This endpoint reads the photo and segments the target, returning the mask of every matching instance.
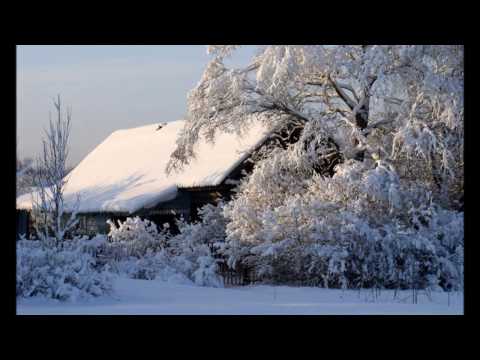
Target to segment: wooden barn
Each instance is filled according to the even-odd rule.
[[[176,146],[176,140],[185,123],[181,120],[160,125],[156,124],[116,131],[109,136],[89,154],[82,161],[68,176],[64,195],[67,210],[78,207],[79,221],[77,233],[89,235],[108,232],[107,219],[122,220],[130,216],[138,216],[149,219],[160,225],[167,222],[174,228],[175,217],[182,216],[190,221],[197,220],[197,209],[208,203],[215,203],[220,197],[229,201],[234,187],[244,172],[250,168],[249,157],[267,142],[272,132],[263,124],[255,123],[240,137],[235,134],[219,133],[213,144],[201,138],[196,147],[196,157],[182,171],[167,174],[165,170],[171,154]],[[31,232],[31,212],[33,194],[24,194],[17,198],[17,235]]]

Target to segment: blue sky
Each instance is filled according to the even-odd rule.
[[[75,165],[112,132],[118,129],[174,120],[183,118],[186,112],[186,102],[187,92],[196,85],[209,59],[204,45],[187,45],[169,46],[163,45],[141,46],[112,46],[106,45],[84,46],[44,46],[17,46],[17,154],[20,158],[35,157],[41,151],[41,140],[43,129],[48,125],[49,113],[54,111],[52,98],[61,93],[63,103],[72,106],[72,129],[70,145],[70,163]],[[247,62],[253,51],[252,47],[247,46],[237,54],[232,63],[238,64]]]

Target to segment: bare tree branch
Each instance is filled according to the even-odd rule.
[[[37,235],[42,239],[46,241],[53,235],[56,245],[61,244],[67,231],[71,230],[76,224],[75,218],[79,199],[72,209],[68,209],[71,213],[69,220],[64,220],[65,205],[64,192],[66,183],[68,151],[68,144],[71,127],[71,109],[67,109],[64,115],[60,95],[58,95],[57,99],[53,101],[57,115],[54,121],[50,115],[49,127],[45,130],[45,136],[43,140],[43,152],[41,157],[37,161],[39,171],[35,173],[34,180],[36,191],[32,196],[32,210],[40,221],[42,222],[36,226]]]

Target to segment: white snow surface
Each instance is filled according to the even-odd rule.
[[[66,210],[72,209],[78,194],[80,198],[79,213],[94,212],[123,212],[132,213],[143,207],[147,208],[175,198],[178,187],[213,186],[220,184],[237,165],[246,159],[250,152],[265,139],[269,132],[264,124],[254,123],[241,137],[232,133],[219,133],[213,144],[208,142],[203,138],[199,139],[196,158],[181,172],[166,175],[165,168],[176,145],[176,140],[186,121],[180,120],[165,124],[161,129],[157,130],[159,123],[130,129],[115,131],[82,160],[80,164],[68,175],[64,194]],[[32,209],[32,194],[25,194],[17,198],[17,209]]]
[[[66,314],[83,315],[125,315],[129,314],[144,315],[242,315],[280,315],[284,314],[313,315],[383,315],[387,314],[400,315],[463,315],[463,293],[432,292],[429,298],[425,292],[419,292],[417,304],[412,304],[412,291],[399,291],[394,300],[392,291],[381,291],[379,297],[375,299],[371,290],[342,290],[305,287],[271,286],[262,285],[227,288],[215,288],[169,283],[157,280],[135,280],[118,277],[114,283],[115,295],[111,297],[104,297],[76,303],[63,303],[58,301],[35,298],[17,300],[17,314],[22,315],[32,314],[45,315]]]

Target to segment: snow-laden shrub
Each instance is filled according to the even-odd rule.
[[[171,256],[171,266],[177,269],[184,274],[197,285],[221,287],[223,283],[220,277],[217,273],[217,264],[214,258],[213,253],[214,249],[222,244],[225,238],[225,219],[223,215],[223,204],[221,203],[216,206],[208,204],[201,208],[199,212],[202,221],[195,223],[189,223],[182,220],[178,221],[179,234],[170,239],[168,249]]]
[[[148,253],[155,253],[164,247],[169,234],[167,228],[162,228],[161,232],[157,228],[156,224],[147,219],[142,219],[138,217],[128,217],[124,222],[118,221],[118,227],[112,220],[106,220],[110,227],[108,235],[109,242],[108,247],[108,256],[115,260],[127,259],[132,257],[138,258],[144,256]]]
[[[40,296],[54,299],[75,301],[76,299],[94,297],[111,293],[112,289],[112,279],[108,271],[96,269],[96,259],[95,254],[97,246],[101,241],[95,240],[91,242],[83,238],[77,238],[71,240],[67,240],[59,247],[36,240],[21,240],[17,242],[16,248],[17,254],[16,277],[16,291],[17,297],[23,297]]]
[[[282,203],[273,205],[257,196],[251,199],[252,189],[255,193],[261,190],[257,179],[277,183],[283,180],[276,177],[268,179],[253,175],[255,171],[264,172],[266,167],[258,166],[251,177],[244,182],[243,189],[234,201],[227,205],[225,213],[229,221],[227,225],[227,241],[221,252],[228,257],[230,266],[254,266],[258,276],[266,281],[298,283],[332,287],[348,287],[429,288],[457,289],[463,287],[463,213],[445,209],[436,204],[424,184],[405,181],[399,177],[392,165],[387,162],[368,163],[349,160],[337,166],[334,177],[310,176],[305,191],[292,192],[287,196],[283,195]],[[251,217],[255,219],[256,227],[244,227]],[[291,150],[285,150],[285,157],[291,156]],[[303,185],[306,179],[298,179]]]
[[[127,275],[129,278],[136,279],[150,280],[159,279],[166,282],[178,284],[193,284],[193,282],[183,273],[181,268],[174,267],[172,263],[172,258],[164,249],[156,253],[150,253],[139,258],[135,258],[125,259],[121,261],[115,262],[112,265],[117,273]]]
[[[100,256],[105,264],[108,264],[113,272],[126,275],[132,278],[141,279],[153,279],[162,271],[165,266],[166,262],[162,257],[156,258],[157,254],[163,254],[166,242],[170,235],[167,226],[162,227],[159,231],[156,224],[147,219],[143,219],[138,217],[127,217],[124,222],[118,220],[116,225],[112,220],[106,220],[110,226],[110,230],[107,237],[107,241],[102,248]]]
[[[117,226],[109,220],[111,228],[108,241],[103,251],[113,271],[125,274],[131,278],[146,279],[161,279],[167,281],[185,283],[194,283],[201,286],[222,286],[221,278],[216,273],[217,265],[212,255],[212,248],[213,244],[224,240],[225,226],[221,206],[217,207],[210,205],[200,209],[201,223],[189,223],[183,220],[178,221],[179,234],[172,236],[166,227],[159,231],[154,223],[138,218],[127,218],[123,223],[119,221]]]

